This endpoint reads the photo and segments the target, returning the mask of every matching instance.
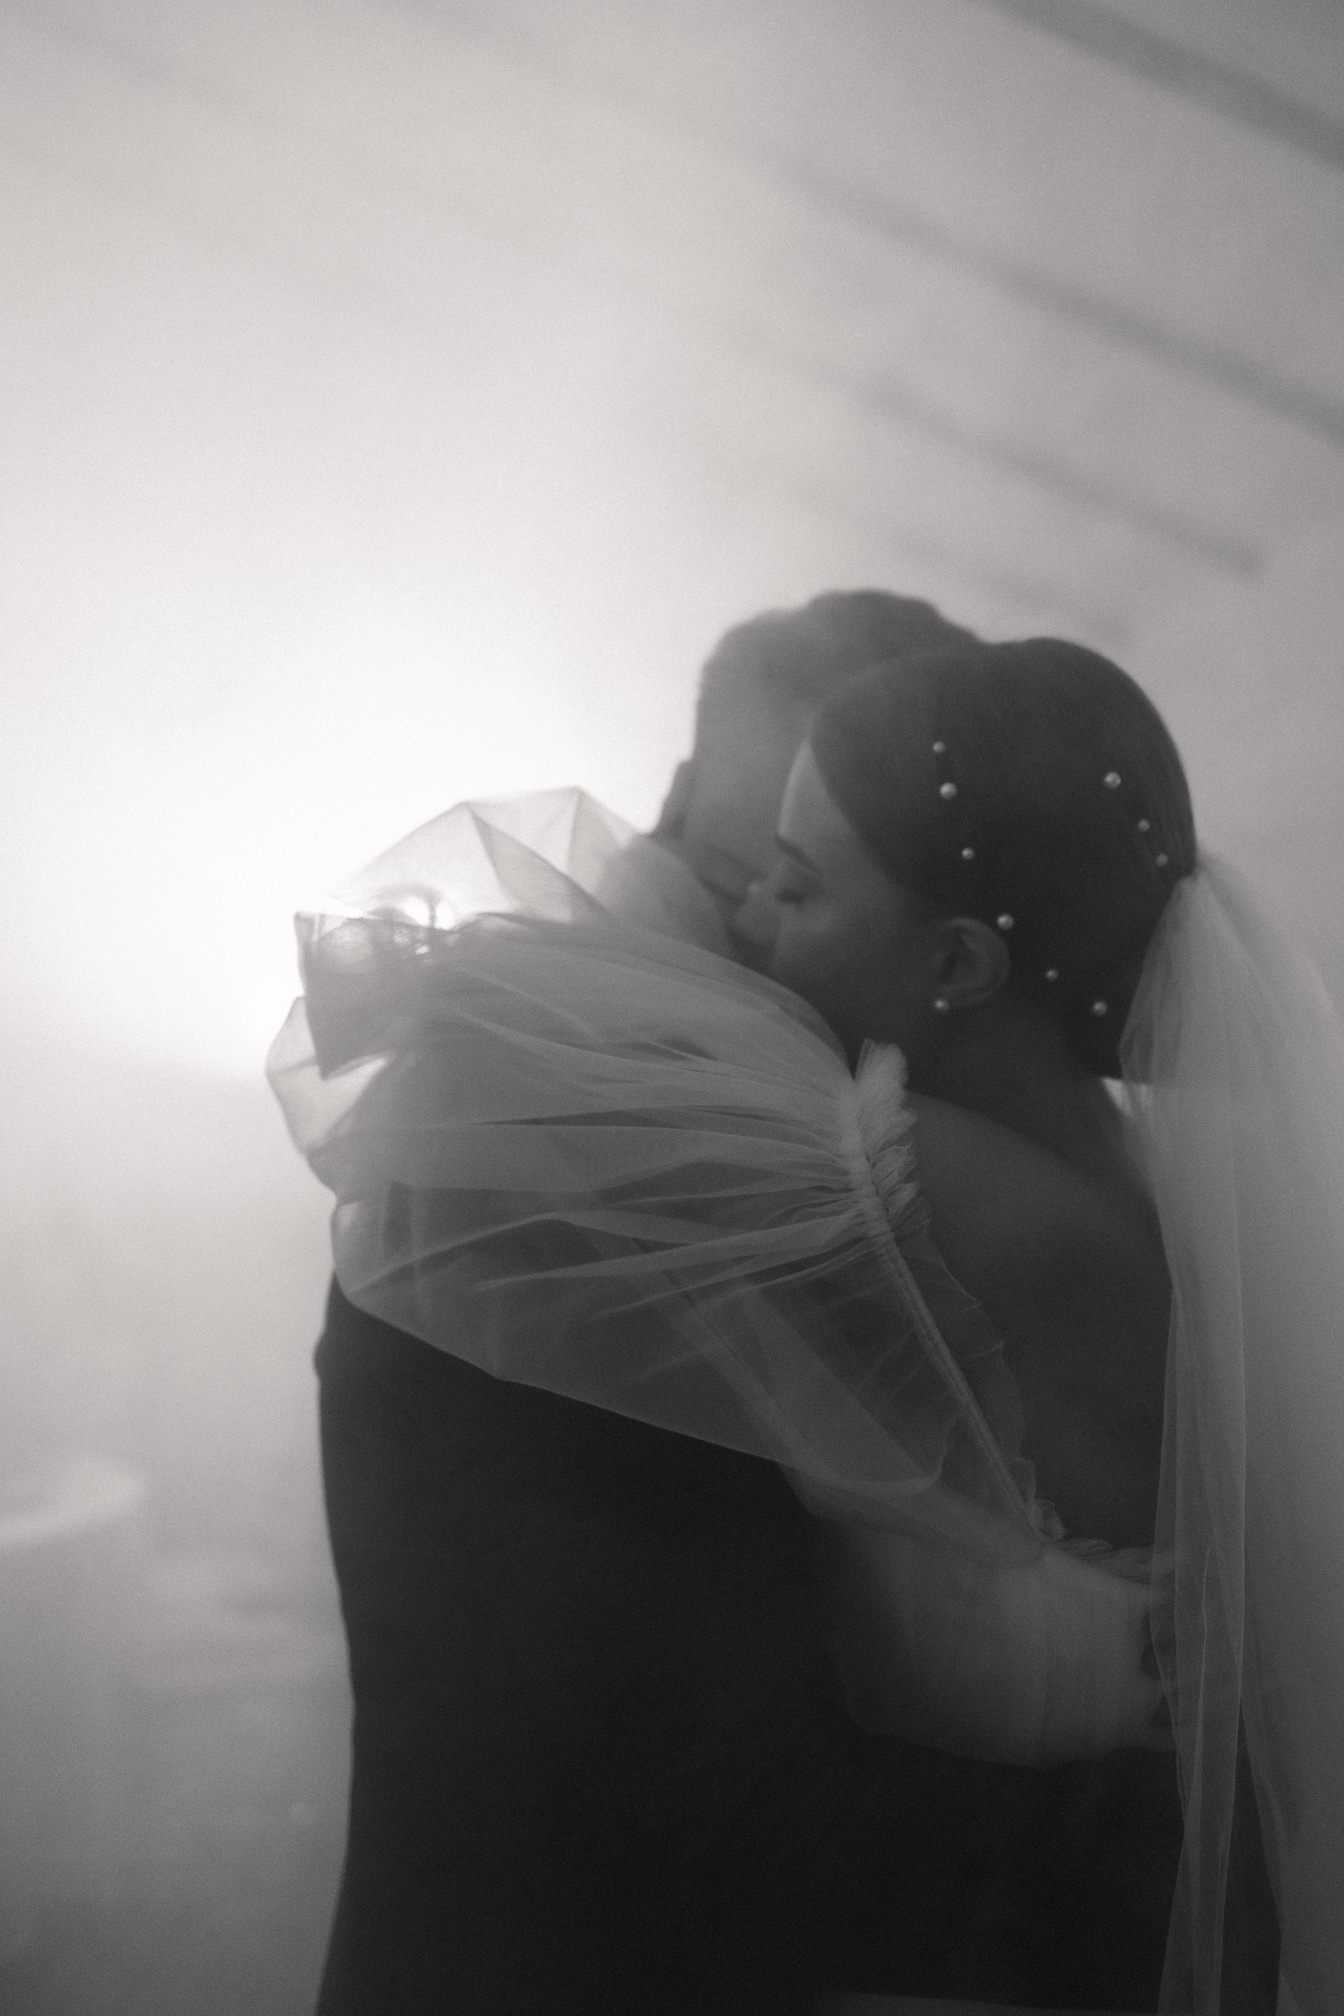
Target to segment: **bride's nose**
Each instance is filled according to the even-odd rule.
[[[759,971],[768,971],[777,927],[778,913],[770,893],[770,878],[766,876],[758,879],[749,885],[745,899],[729,922],[729,932],[741,961]]]

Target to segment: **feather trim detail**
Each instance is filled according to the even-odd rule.
[[[906,1059],[896,1045],[865,1043],[854,1079],[859,1132],[875,1186],[894,1236],[899,1239],[922,1227],[928,1211],[917,1183],[913,1135],[913,1114],[906,1092]]]

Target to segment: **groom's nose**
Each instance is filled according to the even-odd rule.
[[[760,972],[768,972],[775,938],[778,912],[769,892],[769,878],[761,878],[750,885],[745,899],[728,923],[729,934],[742,963]]]

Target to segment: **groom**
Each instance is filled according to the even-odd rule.
[[[1137,2007],[1155,1997],[1173,1852],[1169,1838],[1138,1862],[1133,1839],[1150,1826],[1149,1776],[1127,1790],[1094,1766],[1042,1773],[983,1766],[861,1734],[848,1723],[830,1672],[816,1563],[823,1536],[774,1464],[489,1376],[353,1309],[333,1283],[318,1359],[327,1511],[349,1642],[355,1712],[348,1852],[319,2007],[320,2016],[563,2016],[563,2012],[802,2012],[827,1988],[1066,2001]],[[772,859],[776,806],[811,712],[833,686],[873,662],[965,636],[925,604],[863,592],[822,597],[797,612],[760,616],[725,636],[706,666],[692,757],[679,769],[656,833],[636,851],[622,908],[671,905],[699,941],[764,963],[766,946],[742,925],[744,896]]]

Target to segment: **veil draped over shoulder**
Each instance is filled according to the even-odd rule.
[[[1323,2016],[1344,2001],[1344,1495],[1344,1034],[1314,970],[1280,935],[1240,877],[1209,858],[1174,893],[1149,954],[1122,1050],[1140,1157],[1155,1191],[1173,1283],[1155,1581],[1158,1652],[1174,1714],[1187,1832],[1166,1970],[1163,2007],[1205,2014],[1219,2008],[1224,1906],[1241,1714],[1282,1939],[1278,2016]]]
[[[1030,1562],[1068,1569],[1020,1448],[1021,1406],[993,1327],[941,1264],[919,1199],[899,1054],[870,1049],[854,1077],[826,1028],[790,993],[717,955],[715,929],[689,876],[580,791],[454,808],[395,847],[298,926],[304,986],[267,1063],[297,1145],[336,1197],[332,1241],[341,1288],[362,1308],[491,1372],[778,1461],[817,1511],[893,1540],[895,1559],[921,1538],[995,1565],[1004,1587]],[[1154,1595],[1164,1685],[1173,1706],[1187,1830],[1162,2006],[1215,2016],[1240,1722],[1244,1725],[1283,1940],[1279,2016],[1327,2016],[1344,1986],[1344,1918],[1333,1895],[1344,1849],[1344,1041],[1314,975],[1278,937],[1232,872],[1207,860],[1174,894],[1147,960],[1123,1050],[1133,1135],[1159,1208],[1174,1288]]]

